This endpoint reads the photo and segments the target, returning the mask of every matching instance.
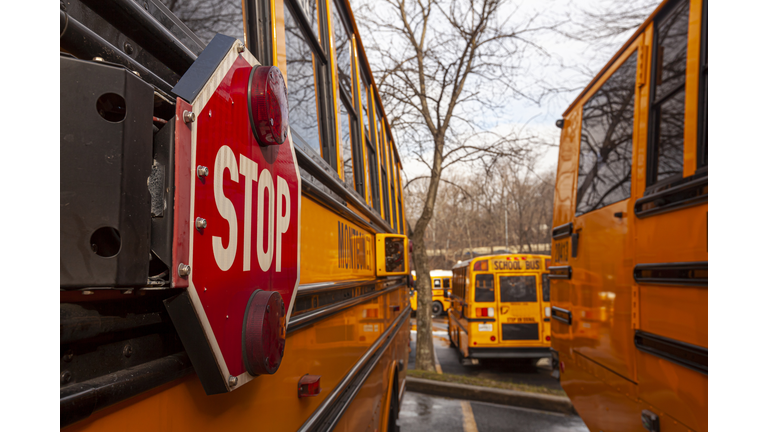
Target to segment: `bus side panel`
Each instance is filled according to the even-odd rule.
[[[594,432],[601,431],[646,432],[640,420],[641,410],[637,402],[623,393],[588,373],[568,358],[560,358],[566,364],[561,376],[561,383],[576,410],[590,430]]]
[[[575,109],[565,119],[565,124],[561,134],[561,138],[554,203],[553,224],[553,228],[573,221],[572,220],[574,200],[573,197],[576,184],[576,177],[578,170],[578,152],[580,141],[581,119],[581,109]],[[559,262],[556,257],[555,261]]]
[[[400,360],[407,361],[406,345],[410,332],[408,325],[403,325],[388,348],[364,383],[360,390],[345,412],[334,430],[338,432],[345,431],[351,432],[371,430],[377,430],[382,422],[382,416],[388,415],[384,410],[388,393],[392,363]],[[400,373],[405,377],[405,369]]]
[[[576,183],[576,173],[578,169],[577,155],[580,139],[581,109],[575,109],[566,116],[561,138],[554,203],[553,228],[571,222],[572,222],[572,197]],[[569,311],[573,311],[574,288],[570,281],[559,279],[550,279],[552,305]],[[552,332],[552,347],[562,355],[571,353],[573,338],[573,326],[553,319]],[[552,265],[559,266],[566,266],[570,264],[570,236],[559,239],[553,239],[552,252]]]
[[[638,357],[639,393],[642,400],[656,407],[662,408],[664,413],[685,424],[695,430],[701,432],[708,430],[708,379],[700,373],[652,355],[639,352]],[[661,415],[657,410],[653,410],[656,414]]]
[[[300,283],[305,284],[332,281],[375,278],[374,249],[374,236],[363,228],[337,215],[309,197],[302,196],[301,209],[302,213],[301,240],[301,260]]]
[[[274,375],[261,375],[245,386],[230,393],[207,396],[197,376],[193,374],[95,413],[87,418],[64,429],[70,431],[121,431],[152,430],[175,431],[248,430],[257,425],[259,430],[297,430],[342,379],[368,348],[384,331],[393,318],[373,320],[361,318],[365,309],[376,308],[384,317],[387,296],[380,296],[368,302],[358,305],[325,319],[314,325],[289,334],[286,340],[285,356],[279,369]],[[299,379],[306,374],[321,375],[321,393],[318,397],[298,398],[297,387]],[[405,357],[405,346],[399,348],[399,354]],[[376,391],[380,396],[384,391],[377,387]],[[365,414],[370,418],[371,412]]]
[[[708,376],[661,358],[637,351],[639,398],[656,408],[650,409],[673,424],[676,420],[698,431],[708,431]],[[680,286],[642,283],[638,284],[639,294],[639,330],[670,339],[704,348],[708,348],[708,286]],[[708,262],[708,204],[702,204],[636,219],[636,264],[685,263]],[[692,0],[690,4],[687,51],[684,152],[683,176],[688,177],[694,174],[697,160],[698,88],[702,1]],[[637,173],[638,197],[642,196],[646,182],[644,165],[639,164]],[[647,146],[639,147],[640,160],[646,160]],[[650,45],[652,33],[648,30],[646,40]]]

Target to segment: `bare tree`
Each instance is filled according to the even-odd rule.
[[[383,2],[362,4],[356,14],[358,21],[372,36],[373,44],[366,47],[374,56],[374,69],[381,94],[402,147],[409,156],[423,164],[428,170],[426,192],[415,225],[408,228],[414,245],[413,254],[417,277],[418,300],[416,369],[434,370],[434,354],[431,335],[431,293],[425,241],[428,226],[434,215],[434,208],[444,170],[454,164],[467,163],[488,167],[506,158],[520,163],[524,162],[535,139],[523,139],[514,134],[488,132],[494,125],[485,119],[494,118],[493,110],[502,108],[513,96],[538,101],[542,94],[521,87],[518,80],[522,67],[522,57],[527,50],[541,50],[531,39],[542,28],[537,26],[537,16],[519,18],[514,7],[503,0],[387,0]]]

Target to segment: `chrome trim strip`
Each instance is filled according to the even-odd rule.
[[[345,376],[298,430],[304,432],[319,430],[325,431],[332,430],[362,385],[392,341],[399,328],[407,321],[410,314],[410,306],[407,306],[388,328],[369,348]],[[336,405],[342,395],[347,389],[351,392],[340,405]],[[335,408],[339,408],[332,418],[326,418]],[[363,377],[358,384],[352,387],[353,381],[359,377]]]
[[[706,348],[658,335],[636,330],[634,338],[634,344],[638,350],[672,362],[708,376],[708,349]]]
[[[297,316],[290,321],[287,326],[287,333],[290,333],[327,317],[335,313],[393,291],[406,285],[402,282],[387,288],[376,291],[344,301],[332,304],[325,307],[308,312]]]
[[[361,286],[365,286],[385,281],[378,279],[369,279],[365,280],[344,281],[338,282],[325,282],[305,284],[299,285],[298,290],[298,295],[308,295],[322,292]]]
[[[708,261],[700,262],[657,263],[651,264],[637,264],[633,271],[633,276],[635,281],[640,284],[658,284],[703,287],[708,287]],[[696,274],[697,270],[699,272],[703,271],[705,276],[701,278],[701,273]],[[650,273],[648,276],[643,276],[643,272]]]
[[[552,229],[552,240],[557,240],[569,237],[573,232],[573,224],[574,223],[570,222],[559,226]]]
[[[552,312],[551,316],[555,319],[566,324],[571,325],[572,323],[572,314],[569,310],[561,308],[555,306],[551,306],[551,310]],[[559,313],[567,315],[567,319],[558,315],[555,313]]]
[[[572,270],[571,266],[549,266],[549,279],[552,280],[556,279],[565,280],[570,280],[572,277]],[[560,274],[559,272],[563,272],[565,274]]]

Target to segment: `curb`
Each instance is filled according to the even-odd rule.
[[[406,390],[415,392],[446,397],[492,403],[525,408],[576,415],[576,411],[568,398],[564,397],[509,390],[484,387],[454,383],[450,383],[420,378],[406,377]]]

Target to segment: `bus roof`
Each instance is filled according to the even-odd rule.
[[[448,270],[434,270],[430,271],[430,276],[433,277],[451,277],[452,275],[452,271]]]

